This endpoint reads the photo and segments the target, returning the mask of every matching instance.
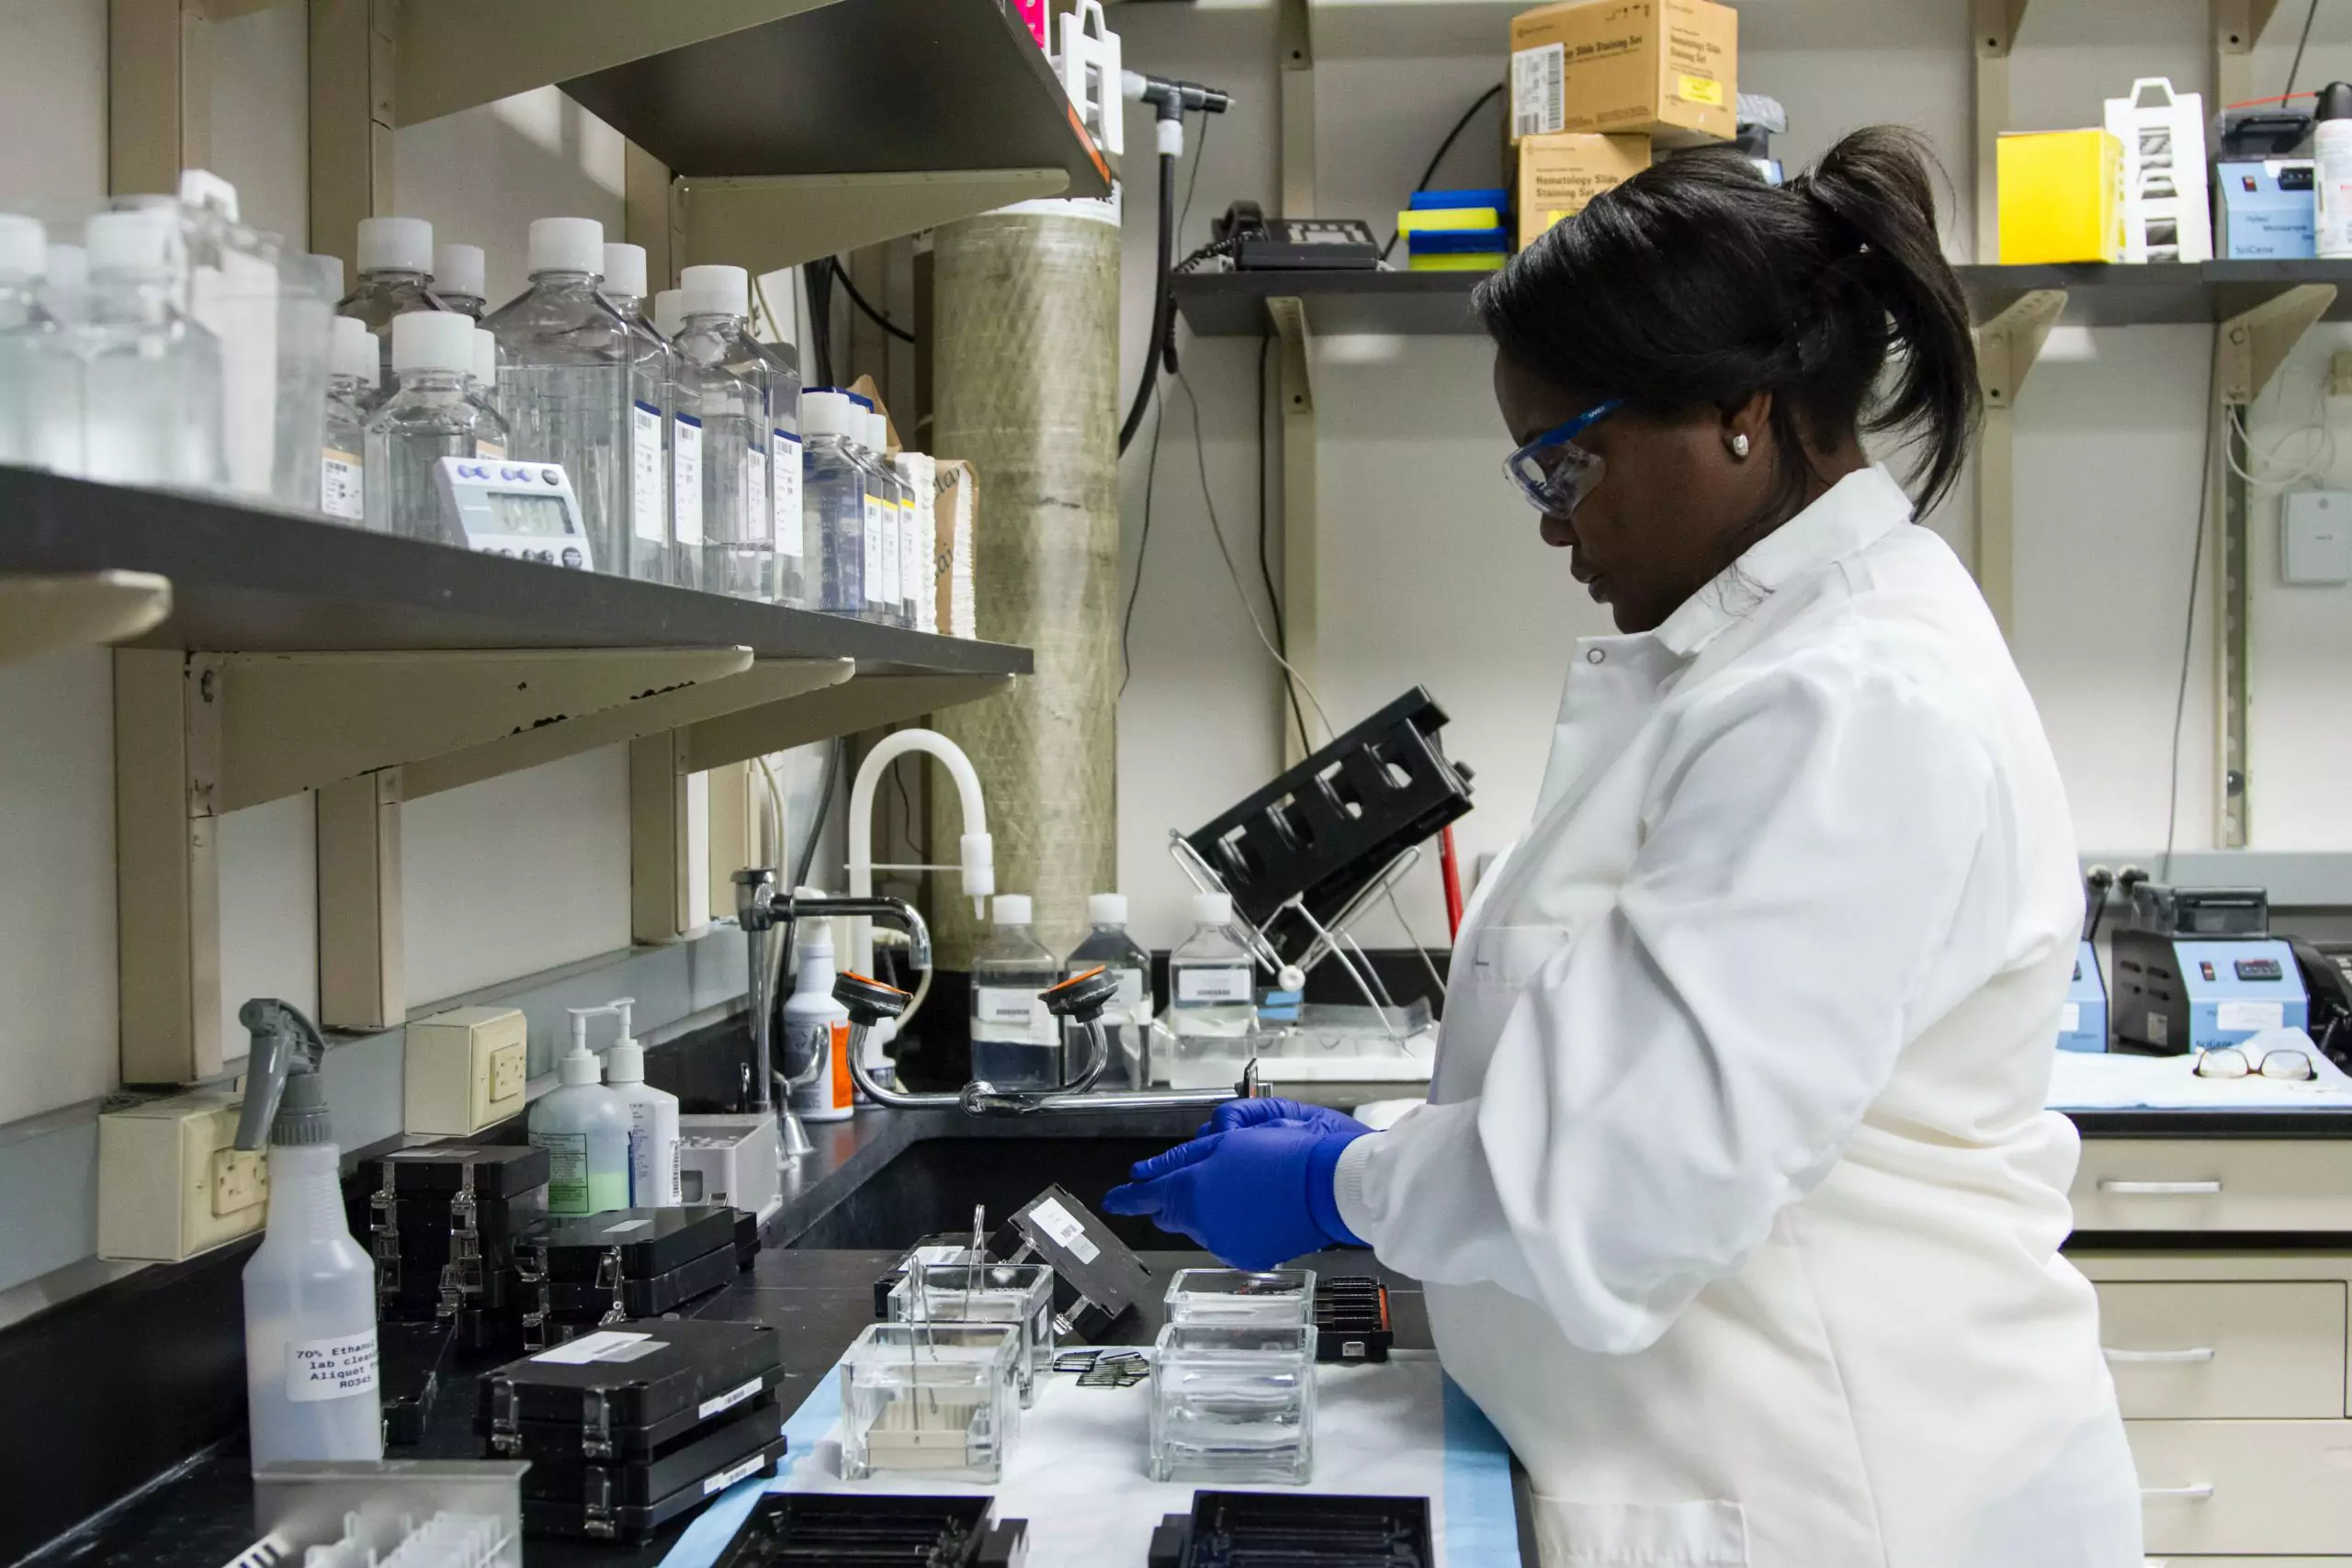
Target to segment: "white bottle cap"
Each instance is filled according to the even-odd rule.
[[[887,455],[889,438],[889,423],[887,415],[877,411],[868,411],[865,417],[867,446],[878,456]]]
[[[148,207],[96,213],[86,223],[85,236],[90,271],[150,271],[172,268],[178,220],[171,209]]]
[[[426,220],[401,216],[361,220],[357,231],[357,262],[360,272],[399,270],[429,273],[434,265],[432,227]]]
[[[1114,893],[1092,894],[1089,899],[1089,913],[1091,923],[1098,925],[1124,925],[1128,918],[1128,902],[1124,895]]]
[[[994,923],[999,926],[1030,924],[1033,917],[1033,902],[1030,896],[1006,894],[995,896],[994,903]]]
[[[634,1039],[623,1038],[608,1048],[605,1057],[605,1080],[611,1084],[640,1083],[644,1081],[644,1052],[642,1046]]]
[[[475,327],[473,340],[474,357],[471,374],[487,387],[495,388],[497,380],[498,358],[498,341],[495,334],[487,329]]]
[[[683,291],[678,288],[659,291],[654,297],[652,318],[655,330],[665,337],[674,337],[683,325]]]
[[[593,1086],[601,1082],[602,1066],[598,1058],[582,1045],[566,1054],[560,1061],[560,1080],[563,1087]]]
[[[301,259],[309,265],[322,290],[329,300],[340,300],[346,293],[344,278],[344,264],[339,256],[307,253]]]
[[[846,434],[851,405],[846,396],[839,391],[820,389],[803,392],[799,405],[800,432],[805,440],[822,436],[839,437]]]
[[[830,962],[835,954],[831,919],[813,919],[802,921],[797,946],[802,957],[821,957]]]
[[[41,277],[46,272],[47,250],[45,229],[39,220],[19,215],[0,214],[0,272],[26,277]]]
[[[604,233],[602,222],[592,219],[560,217],[534,220],[528,229],[527,268],[533,276],[545,272],[571,272],[602,275]]]
[[[46,254],[46,279],[51,290],[78,291],[85,288],[88,265],[86,253],[81,245],[53,243],[48,245]]]
[[[703,265],[685,267],[681,274],[684,315],[722,314],[741,319],[749,314],[748,272],[743,267],[725,265]]]
[[[603,269],[608,294],[640,299],[647,291],[648,273],[646,253],[642,245],[608,243],[603,246]]]
[[[335,375],[355,378],[372,389],[379,382],[380,356],[379,343],[365,322],[351,317],[335,317],[332,328],[332,369]]]
[[[1234,913],[1232,898],[1229,894],[1204,892],[1195,894],[1193,900],[1193,912],[1195,923],[1223,927],[1232,923]]]
[[[469,318],[458,312],[424,310],[408,312],[395,317],[391,324],[391,367],[395,373],[435,370],[467,375],[474,366],[473,335],[478,329]]]
[[[435,248],[432,277],[435,292],[481,299],[486,294],[486,258],[482,247],[460,243],[447,243]]]

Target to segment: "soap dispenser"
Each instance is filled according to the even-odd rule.
[[[550,1163],[547,1209],[550,1215],[577,1217],[628,1206],[630,1116],[623,1098],[603,1085],[601,1065],[587,1044],[588,1020],[612,1009],[571,1009],[571,1047],[559,1064],[560,1086],[534,1103],[527,1119],[529,1143],[548,1152]]]
[[[618,1018],[619,1037],[605,1055],[606,1078],[613,1091],[628,1108],[630,1122],[628,1207],[678,1207],[682,1202],[679,1144],[679,1103],[677,1097],[644,1082],[644,1049],[632,1033],[630,1011],[634,998],[620,998],[595,1011],[610,1012]]]
[[[238,1017],[251,1036],[247,1088],[235,1142],[240,1150],[268,1149],[269,1196],[265,1237],[242,1273],[251,1456],[254,1465],[276,1461],[377,1461],[382,1458],[374,1270],[369,1258],[349,1234],[321,1068],[324,1045],[315,1027],[298,1010],[274,998],[245,1001]]]

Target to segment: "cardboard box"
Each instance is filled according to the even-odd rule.
[[[1510,124],[1512,139],[1567,132],[1641,133],[1668,147],[1731,140],[1736,130],[1737,15],[1731,7],[1707,0],[1576,0],[1520,14],[1511,23]]]
[[[941,634],[967,638],[977,637],[976,589],[977,475],[968,461],[941,458],[937,461],[938,492],[935,513],[934,591],[939,630]]]
[[[1997,139],[1997,261],[2004,265],[2120,261],[2123,253],[2123,151],[2119,138],[2101,128],[2073,130],[2004,134]]]
[[[1519,144],[1515,197],[1518,247],[1523,249],[1562,219],[1578,213],[1595,196],[1624,181],[1651,164],[1651,143],[1645,135],[1567,133],[1525,137]]]
[[[2220,162],[2214,168],[2214,223],[2219,254],[2225,259],[2293,259],[2315,257],[2314,163],[2310,159],[2283,158]]]

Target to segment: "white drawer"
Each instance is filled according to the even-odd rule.
[[[2152,1558],[2170,1554],[2326,1554],[2352,1552],[2352,1421],[2140,1421],[2125,1423],[2143,1493],[2145,1550]]]
[[[2098,1282],[2100,1337],[2126,1418],[2342,1417],[2346,1410],[2346,1289],[2342,1281],[2267,1282]]]
[[[2352,1232],[2352,1140],[2252,1140],[2086,1139],[2070,1195],[2076,1231]]]

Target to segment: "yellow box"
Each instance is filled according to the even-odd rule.
[[[1519,142],[1515,187],[1518,246],[1524,249],[1557,221],[1580,211],[1595,197],[1651,164],[1651,141],[1644,135],[1569,133],[1527,137]]]
[[[1997,261],[2003,265],[2120,261],[2123,247],[2123,150],[2120,140],[2107,130],[2097,129],[2004,134],[1996,139]]]
[[[1397,233],[1404,234],[1490,230],[1506,227],[1501,212],[1491,207],[1404,210],[1397,213]]]
[[[1501,252],[1478,252],[1411,255],[1408,259],[1408,270],[1413,272],[1489,272],[1498,270],[1510,257]]]
[[[1514,142],[1526,136],[1571,132],[1640,133],[1655,137],[1661,145],[1690,145],[1732,139],[1736,129],[1738,13],[1713,0],[1571,0],[1514,16],[1510,28],[1510,127]]]

